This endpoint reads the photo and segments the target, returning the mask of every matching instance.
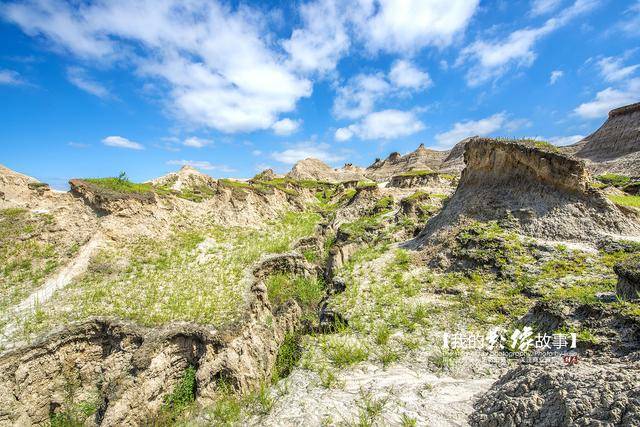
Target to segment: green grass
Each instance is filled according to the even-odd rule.
[[[620,189],[630,183],[631,179],[627,176],[610,173],[601,175],[595,177],[598,181],[607,186],[612,186]]]
[[[560,153],[560,149],[556,146],[546,141],[537,140],[532,144],[535,148],[556,153]]]
[[[6,313],[11,306],[22,300],[43,284],[46,278],[54,273],[60,265],[77,252],[79,246],[71,239],[67,238],[59,240],[57,236],[56,222],[54,216],[47,214],[33,214],[24,209],[11,208],[0,210],[0,313]]]
[[[334,366],[341,368],[347,367],[359,363],[368,359],[369,353],[368,349],[360,343],[338,338],[326,340],[324,343],[323,348],[325,353]]]
[[[404,172],[398,175],[398,176],[403,177],[422,177],[432,175],[437,175],[438,173],[434,171],[430,170],[412,170],[410,171]]]
[[[628,195],[623,196],[613,195],[608,195],[609,199],[613,202],[619,205],[631,207],[640,207],[640,196]]]
[[[134,321],[144,325],[158,325],[173,321],[191,321],[222,326],[237,321],[244,306],[247,283],[242,281],[246,270],[263,255],[288,251],[292,243],[301,237],[312,234],[320,217],[314,213],[290,213],[260,228],[230,227],[214,226],[210,228],[177,231],[165,239],[139,238],[133,241],[105,248],[92,259],[87,272],[69,285],[63,293],[56,293],[50,301],[43,305],[39,315],[32,314],[23,319],[23,334],[28,336],[57,325],[94,316],[113,316]],[[312,296],[310,287],[301,288],[296,295],[305,305],[319,294],[320,283]],[[211,246],[197,248],[206,238],[212,242]]]
[[[121,193],[132,193],[139,194],[150,193],[154,191],[154,187],[149,183],[135,183],[126,178],[116,177],[109,177],[105,178],[86,178],[82,180],[102,188]]]
[[[292,299],[299,303],[304,312],[313,312],[325,294],[325,287],[323,281],[315,278],[295,277],[284,274],[275,274],[266,279],[266,283],[269,300],[276,307]]]
[[[196,393],[196,370],[193,366],[189,366],[184,372],[182,377],[176,385],[171,393],[165,397],[163,405],[158,416],[157,424],[173,424],[188,407],[195,401]]]
[[[273,382],[276,382],[283,378],[287,377],[299,362],[302,356],[302,349],[299,335],[295,333],[290,333],[285,336],[285,338],[279,349],[272,377]]]

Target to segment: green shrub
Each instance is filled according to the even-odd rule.
[[[302,355],[302,348],[300,344],[300,336],[295,333],[290,333],[286,335],[284,340],[279,349],[277,356],[272,378],[274,383],[281,379],[287,377],[298,363]]]
[[[193,366],[189,366],[185,371],[182,377],[176,385],[172,393],[165,397],[161,413],[173,421],[188,407],[195,401],[196,393],[196,370]]]

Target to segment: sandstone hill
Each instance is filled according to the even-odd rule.
[[[343,168],[334,169],[320,160],[313,158],[307,158],[297,162],[286,176],[293,179],[300,180],[314,180],[333,183],[352,181],[366,180],[363,169],[351,164],[345,164]]]
[[[631,176],[640,176],[640,102],[615,109],[610,111],[608,119],[599,129],[578,143],[562,149],[577,158],[586,160],[588,168],[595,174],[613,173]]]
[[[486,221],[493,220],[509,220],[525,234],[545,239],[558,240],[593,241],[608,235],[632,234],[640,236],[636,214],[626,212],[607,199],[603,193],[591,187],[589,174],[583,162],[558,153],[512,141],[481,138],[474,138],[466,143],[464,157],[466,165],[455,193],[440,214],[429,222],[419,237],[425,245],[433,235],[445,233],[466,219]]]
[[[152,180],[149,182],[155,186],[170,188],[171,190],[180,191],[184,189],[195,189],[204,186],[213,186],[215,183],[215,179],[207,175],[200,172],[191,166],[185,165],[179,171],[170,173],[161,177]]]
[[[452,149],[443,151],[428,149],[422,144],[414,151],[409,153],[404,156],[396,152],[392,153],[384,160],[378,159],[371,165],[365,169],[365,173],[368,178],[377,181],[388,181],[394,176],[413,171],[435,171],[447,173],[459,174],[464,167],[463,156],[465,144],[469,140],[466,139],[456,144]]]

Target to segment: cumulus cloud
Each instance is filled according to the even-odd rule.
[[[548,142],[558,146],[565,146],[569,145],[574,144],[584,139],[586,137],[583,135],[571,135],[569,136],[556,136],[547,138]]]
[[[67,70],[67,78],[71,83],[80,89],[92,95],[102,98],[106,98],[110,95],[107,89],[99,83],[89,77],[84,69],[77,67],[69,67]]]
[[[477,40],[463,49],[456,61],[456,65],[471,64],[466,75],[467,84],[473,87],[502,76],[514,67],[527,67],[533,64],[536,58],[535,45],[539,40],[566,25],[576,17],[589,11],[598,6],[601,0],[576,0],[572,5],[562,10],[555,16],[549,19],[540,27],[521,29],[510,33],[505,39]]]
[[[398,88],[423,89],[428,87],[433,83],[428,73],[418,69],[408,61],[404,60],[399,60],[394,63],[390,71],[389,76],[390,81]]]
[[[120,136],[109,136],[102,140],[103,144],[108,146],[122,148],[137,150],[141,150],[145,147],[141,144]]]
[[[399,60],[394,63],[387,76],[381,72],[373,74],[360,74],[348,80],[346,84],[337,88],[332,111],[336,118],[355,120],[373,112],[376,104],[380,99],[409,94],[414,91],[423,90],[432,85],[431,79],[428,73],[419,69],[408,60]]]
[[[287,118],[278,121],[273,124],[272,127],[273,130],[276,135],[285,136],[290,135],[298,131],[302,122],[298,120],[294,120]]]
[[[486,118],[475,121],[471,120],[455,123],[449,131],[438,133],[435,138],[441,148],[449,148],[465,138],[473,136],[487,136],[504,128],[509,127],[513,130],[515,130],[508,120],[508,116],[505,112],[501,112]]]
[[[551,72],[549,82],[550,85],[554,85],[558,80],[564,76],[564,72],[561,70],[555,70]]]
[[[289,63],[291,67],[306,72],[314,72],[325,73],[334,69],[341,56],[345,54],[349,47],[350,41],[346,28],[346,19],[345,12],[335,0],[320,0],[301,5],[300,12],[303,23],[302,27],[294,29],[290,38],[282,42],[284,48],[290,55]]]
[[[530,14],[533,16],[538,16],[545,15],[558,9],[561,4],[563,0],[533,0]]]
[[[597,93],[593,100],[579,105],[574,111],[577,115],[585,119],[605,118],[610,110],[619,107],[636,102],[640,99],[640,78],[634,78],[629,80],[619,88],[609,87]]]
[[[305,142],[302,142],[282,151],[271,153],[271,158],[281,163],[290,164],[294,164],[299,161],[308,158],[315,158],[327,163],[334,163],[339,162],[345,159],[343,155],[335,153],[335,151],[329,144],[323,143],[316,143],[312,141]]]
[[[360,0],[358,9],[352,12],[353,20],[361,38],[371,51],[382,51],[394,53],[408,53],[415,52],[426,46],[433,46],[442,47],[451,44],[454,40],[455,36],[464,31],[479,5],[479,0]]]
[[[206,139],[197,137],[193,136],[195,137],[190,137],[184,140],[183,143],[184,146],[196,148],[201,148],[206,146],[212,144],[213,141]]]
[[[624,66],[624,58],[620,57],[604,57],[597,62],[602,76],[608,82],[615,82],[624,80],[631,76],[640,66],[640,64]]]
[[[170,160],[166,162],[167,165],[188,166],[203,170],[213,170],[227,173],[234,172],[236,170],[225,165],[218,165],[212,164],[208,161],[186,160]]]
[[[0,85],[21,85],[26,84],[25,80],[16,72],[12,70],[0,70]]]
[[[369,114],[358,122],[347,127],[337,129],[334,135],[337,141],[345,141],[354,136],[364,140],[389,139],[402,137],[414,134],[423,130],[425,126],[416,116],[413,112],[402,111],[390,109]]]
[[[311,81],[297,74],[286,64],[284,58],[263,38],[264,16],[244,5],[234,10],[217,2],[165,0],[118,1],[76,4],[55,0],[34,0],[22,3],[10,3],[0,6],[0,12],[6,19],[19,25],[27,35],[44,37],[58,47],[85,59],[106,63],[119,61],[134,66],[138,75],[163,81],[168,85],[168,107],[179,117],[191,123],[227,132],[249,131],[269,128],[278,119],[278,115],[293,110],[298,100],[311,94]]]
[[[360,74],[350,79],[347,84],[337,89],[337,95],[334,101],[333,110],[333,114],[340,119],[357,119],[373,111],[376,101],[391,91],[391,86],[381,72],[376,74]]]

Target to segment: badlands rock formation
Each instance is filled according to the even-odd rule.
[[[640,102],[615,109],[610,112],[607,121],[595,132],[576,144],[565,148],[566,152],[580,159],[586,160],[588,167],[594,174],[615,173],[630,176],[640,176]]]
[[[286,335],[296,327],[301,311],[298,305],[291,301],[281,307],[272,307],[263,280],[270,274],[291,272],[312,275],[316,272],[302,257],[286,255],[279,257],[269,257],[255,267],[253,274],[248,279],[251,294],[241,323],[225,330],[191,324],[176,324],[154,329],[143,328],[113,319],[94,319],[68,327],[44,337],[32,345],[0,356],[0,425],[24,425],[45,424],[55,412],[66,404],[68,384],[75,384],[76,398],[99,399],[99,411],[87,423],[107,426],[138,425],[150,422],[159,411],[168,395],[191,365],[196,367],[196,388],[198,400],[204,402],[215,399],[220,381],[229,381],[237,391],[249,391],[269,377],[280,345]]]
[[[307,158],[296,163],[287,175],[290,178],[300,180],[314,180],[335,183],[349,181],[367,180],[362,169],[351,164],[345,164],[343,168],[336,169],[332,168],[320,160],[312,158]]]
[[[476,138],[467,142],[464,156],[466,165],[455,193],[438,216],[429,222],[418,238],[425,245],[434,235],[443,235],[466,219],[486,221],[511,219],[523,233],[536,237],[554,240],[594,241],[606,236],[623,234],[640,236],[636,214],[625,212],[615,205],[600,191],[590,187],[590,178],[584,163],[564,155],[514,142],[482,138]]]

